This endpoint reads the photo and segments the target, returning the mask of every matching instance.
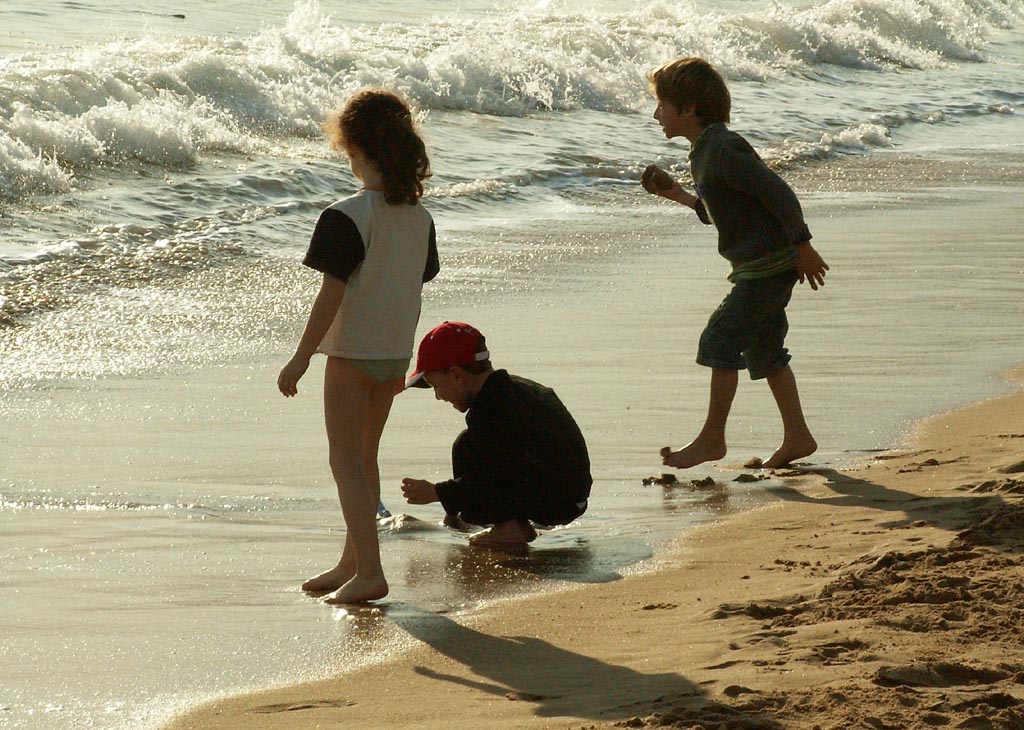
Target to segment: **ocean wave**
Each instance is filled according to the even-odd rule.
[[[618,159],[604,159],[593,156],[564,155],[551,158],[543,169],[528,169],[491,178],[482,178],[429,188],[425,198],[432,210],[449,211],[526,199],[530,196],[539,197],[544,192],[532,192],[539,188],[549,194],[553,191],[562,191],[571,196],[577,191],[585,191],[584,197],[592,195],[594,184],[618,185],[635,185],[649,161]],[[825,164],[851,155],[893,146],[890,129],[883,123],[871,121],[822,133],[817,139],[809,141],[787,139],[758,149],[758,153],[771,168],[779,170],[810,164]],[[689,164],[675,156],[655,161],[672,170],[684,183],[689,181]],[[937,123],[945,117],[940,113],[914,120],[904,117],[894,122],[894,126],[910,122]]]
[[[40,150],[23,141],[15,139],[0,133],[0,199],[15,199],[32,195],[55,193],[65,193],[71,190],[73,176],[54,159],[44,157]]]
[[[892,147],[893,145],[889,128],[879,123],[870,122],[835,131],[823,133],[820,139],[812,142],[787,140],[778,146],[762,151],[762,156],[768,165],[777,169],[781,169],[811,162],[821,162],[847,155],[874,149]]]
[[[646,73],[661,62],[682,55],[702,55],[720,67],[731,81],[763,81],[818,73],[823,66],[878,70],[933,68],[952,63],[982,60],[990,29],[1020,23],[1024,10],[1012,0],[833,0],[801,10],[776,6],[766,12],[725,15],[700,11],[693,2],[655,2],[624,13],[579,13],[536,6],[467,19],[438,18],[421,24],[339,25],[313,0],[299,0],[283,26],[268,27],[247,38],[199,37],[174,39],[146,37],[65,52],[7,57],[0,66],[0,200],[70,191],[95,167],[141,163],[170,168],[190,167],[210,153],[281,154],[281,139],[317,137],[322,113],[351,91],[366,84],[383,84],[402,91],[424,110],[459,110],[491,115],[526,116],[542,111],[594,110],[632,115],[647,105]]]
[[[627,13],[583,14],[534,7],[471,21],[439,20],[424,26],[383,26],[370,31],[350,30],[339,40],[337,30],[322,20],[315,2],[299,3],[290,21],[290,32],[303,28],[300,47],[312,58],[341,60],[332,82],[342,95],[368,82],[398,87],[425,108],[519,116],[541,110],[564,111],[582,109],[635,113],[646,103],[646,73],[665,61],[683,55],[699,55],[713,62],[729,79],[763,81],[790,75],[805,76],[823,65],[870,70],[939,68],[954,62],[981,61],[993,26],[1008,27],[1024,19],[1024,11],[1009,0],[833,0],[801,10],[775,4],[767,13],[722,14],[703,11],[691,2],[653,2]]]
[[[738,26],[748,34],[747,43],[765,58],[770,58],[774,46],[781,58],[788,56],[800,67],[811,67],[825,64],[842,67],[879,70],[889,67],[913,69],[940,68],[954,61],[981,61],[992,24],[1005,24],[1011,16],[1010,5],[997,2],[988,3],[963,0],[831,0],[825,4],[800,11],[775,7],[764,19],[746,15],[737,21]]]

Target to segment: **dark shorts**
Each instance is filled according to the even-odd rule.
[[[741,280],[734,283],[733,288],[711,316],[701,336],[697,356],[697,363],[706,367],[735,370],[748,369],[751,379],[761,379],[786,366],[791,358],[783,343],[789,328],[785,310],[799,276],[795,269],[765,279]]]

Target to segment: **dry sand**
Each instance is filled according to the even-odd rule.
[[[219,701],[178,718],[169,728],[597,728],[1023,728],[1024,712],[1024,393],[1016,392],[922,422],[910,446],[848,471],[796,469],[780,472],[786,486],[772,490],[777,499],[769,505],[690,532],[654,572],[493,607],[468,623],[439,614],[415,621],[389,617],[420,641],[398,660],[331,679]],[[1014,382],[1024,379],[1023,367],[1012,374]]]

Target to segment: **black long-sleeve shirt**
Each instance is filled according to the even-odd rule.
[[[447,513],[486,512],[496,499],[513,504],[518,516],[547,524],[561,523],[545,519],[573,505],[585,506],[592,482],[589,457],[584,438],[574,419],[552,389],[499,369],[487,378],[466,415],[468,447],[472,452],[473,469],[436,485],[437,494]]]

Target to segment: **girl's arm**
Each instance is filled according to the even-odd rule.
[[[280,372],[278,379],[278,388],[285,397],[297,395],[297,383],[307,370],[309,362],[333,321],[342,303],[346,286],[345,282],[335,276],[325,273],[317,296],[312,307],[299,343],[293,356]]]

